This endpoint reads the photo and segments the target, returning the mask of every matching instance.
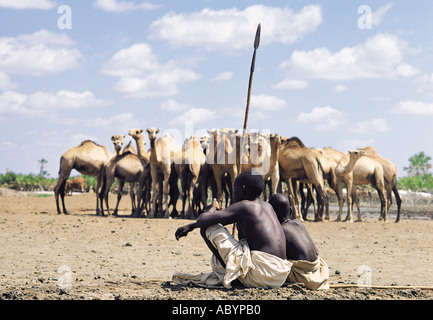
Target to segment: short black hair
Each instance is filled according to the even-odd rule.
[[[272,195],[269,199],[269,204],[271,204],[280,222],[282,222],[281,220],[288,215],[290,216],[291,214],[291,209],[290,202],[288,198],[288,197],[281,193],[277,193]]]
[[[260,196],[264,190],[265,186],[264,181],[261,175],[255,175],[250,172],[252,171],[244,171],[236,177],[234,184],[236,189],[236,185],[245,189],[245,193],[249,200],[253,200]]]

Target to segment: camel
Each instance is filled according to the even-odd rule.
[[[289,192],[289,198],[292,204],[294,211],[294,215],[296,219],[303,221],[296,204],[295,194],[293,189],[292,180],[298,180],[310,183],[315,187],[318,197],[319,208],[318,217],[322,216],[323,207],[328,203],[328,200],[324,184],[322,170],[319,161],[314,153],[302,143],[300,139],[296,137],[293,137],[281,143],[279,150],[279,155],[278,159],[281,179],[286,181]]]
[[[340,194],[342,193],[342,184],[346,184],[347,194],[347,199],[348,213],[345,221],[353,222],[353,201],[354,185],[366,185],[370,184],[377,190],[381,203],[381,214],[386,218],[385,212],[387,211],[387,206],[383,168],[379,162],[368,156],[366,154],[363,150],[351,150],[348,154],[343,156],[340,160],[336,168],[336,173],[338,181],[338,186]],[[336,221],[341,221],[342,204],[342,199],[340,199],[339,204],[339,213]],[[362,221],[360,211],[358,211],[358,221]]]
[[[140,216],[143,210],[142,199],[143,196],[147,178],[150,172],[145,170],[149,163],[149,159],[145,152],[143,157],[139,152],[143,153],[144,147],[144,143],[142,135],[142,130],[134,129],[128,133],[137,141],[137,146],[138,154],[128,151],[114,157],[106,167],[104,171],[104,180],[103,195],[100,197],[101,201],[101,211],[103,206],[102,199],[105,199],[107,211],[108,214],[110,214],[108,203],[108,194],[110,188],[116,177],[119,181],[119,190],[122,187],[124,182],[129,182],[131,186],[131,198],[133,210],[133,214]],[[138,200],[136,205],[135,203],[134,198],[133,186],[137,182],[139,183]],[[118,194],[118,199],[114,213],[116,215],[121,196],[121,191]]]
[[[160,138],[156,139],[157,135],[160,130],[155,128],[148,128],[147,130],[150,143],[150,169],[152,181],[152,187],[153,191],[152,198],[152,206],[150,214],[150,217],[154,217],[156,209],[157,193],[162,193],[163,198],[160,204],[161,211],[165,211],[164,215],[167,219],[169,213],[168,210],[169,206],[168,201],[169,191],[170,187],[169,182],[170,176],[172,172],[172,164],[175,160],[177,164],[180,162],[179,158],[181,153],[175,143],[174,138],[170,135],[166,135]],[[158,182],[158,175],[159,173],[163,175],[162,190],[158,190],[157,186]],[[164,204],[167,208],[164,210]]]
[[[127,133],[135,140],[137,148],[137,152],[136,153],[145,159],[149,162],[145,169],[146,173],[146,179],[144,189],[145,194],[137,197],[143,201],[143,204],[148,213],[150,210],[150,206],[151,186],[150,165],[150,150],[146,151],[145,148],[145,144],[143,134],[143,129],[132,129]]]
[[[222,180],[225,174],[229,174],[230,182],[229,186],[233,191],[234,181],[237,176],[238,172],[236,160],[236,134],[238,130],[223,128],[219,131],[215,129],[208,130],[210,137],[208,149],[206,157],[206,161],[213,173],[216,185],[216,196],[217,200],[221,205],[223,198],[223,187]],[[231,201],[233,201],[232,194],[230,195]]]
[[[185,213],[185,209],[186,199],[188,196],[189,204],[188,212],[187,216],[190,218],[193,211],[193,201],[195,185],[200,175],[201,168],[205,163],[206,157],[201,146],[200,142],[197,137],[192,136],[184,140],[184,144],[182,148],[181,159],[182,159],[180,164],[176,164],[179,168],[179,176],[181,179],[182,193],[183,199],[182,214],[183,217]]]
[[[70,192],[71,196],[74,189],[80,189],[81,193],[85,192],[84,191],[85,180],[84,177],[77,177],[66,181],[65,190],[65,194],[67,194]]]
[[[277,193],[277,190],[280,179],[278,158],[279,156],[279,150],[281,143],[281,137],[277,134],[270,134],[268,138],[270,143],[270,162],[269,169],[263,177],[265,181],[271,180],[270,192],[269,197],[273,194]]]
[[[99,204],[99,195],[102,182],[102,175],[104,167],[114,157],[107,148],[89,140],[85,140],[79,145],[68,150],[62,154],[60,161],[59,178],[54,190],[57,209],[57,213],[61,214],[58,198],[60,194],[64,214],[68,214],[64,201],[64,193],[66,181],[69,176],[72,169],[75,169],[83,175],[97,176],[96,195],[96,214],[100,215]],[[121,147],[123,143],[123,135],[115,135],[111,137],[111,139],[115,147],[116,153],[120,152]]]
[[[337,179],[335,172],[335,169],[342,155],[344,154],[329,147],[320,148],[319,149],[313,148],[311,149],[315,154],[320,163],[321,168],[323,173],[323,179],[328,182],[330,187],[335,193],[338,199],[343,196],[338,192]],[[306,207],[304,208],[303,215],[304,220],[307,214],[308,208],[311,201],[312,200],[314,204],[315,199],[314,194],[310,191],[312,191],[310,186],[307,186],[308,191]],[[330,221],[329,201],[325,208],[326,212],[326,219]],[[315,220],[322,218],[322,222],[324,217],[316,217]]]
[[[397,176],[398,170],[396,166],[389,160],[385,158],[380,156],[374,148],[370,146],[368,146],[361,149],[370,157],[373,158],[379,162],[383,167],[385,186],[387,197],[387,211],[392,204],[392,193],[394,193],[397,205],[397,216],[395,222],[399,222],[400,220],[401,200],[397,186]],[[386,216],[387,212],[385,212],[385,216],[381,216],[379,220],[386,220]]]

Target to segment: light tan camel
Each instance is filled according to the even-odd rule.
[[[143,210],[142,199],[146,183],[146,179],[150,172],[145,170],[149,163],[149,158],[127,151],[113,158],[105,168],[104,173],[103,195],[101,197],[101,211],[103,206],[102,199],[104,198],[106,203],[107,213],[110,214],[108,202],[108,195],[111,185],[117,177],[119,181],[119,191],[120,189],[120,184],[127,182],[131,184],[131,198],[133,210],[133,214],[137,216],[141,215]],[[137,143],[137,150],[144,150],[144,143],[142,135],[142,131],[137,130],[138,134],[132,137],[141,143]],[[138,182],[139,186],[138,191],[138,199],[136,203],[133,189],[134,189],[133,185]],[[121,191],[118,194],[118,201],[113,215],[117,215],[117,210],[121,195]]]
[[[182,159],[180,164],[176,164],[178,168],[179,175],[181,182],[183,203],[182,208],[182,216],[185,216],[185,208],[186,200],[188,197],[188,206],[187,217],[190,218],[193,213],[194,190],[201,171],[202,166],[205,165],[206,157],[204,153],[199,140],[197,137],[192,136],[185,139],[182,149],[181,158]]]
[[[366,185],[370,184],[377,190],[381,203],[381,215],[384,215],[387,209],[387,205],[385,189],[383,169],[380,163],[366,155],[365,151],[359,150],[352,150],[341,158],[339,163],[336,168],[336,172],[339,188],[342,188],[342,183],[346,184],[348,213],[345,221],[353,222],[353,194],[355,185]],[[343,206],[341,198],[339,205],[339,213],[336,221],[341,221],[342,206]],[[362,221],[360,211],[358,211],[358,221]]]
[[[170,186],[169,181],[172,169],[172,164],[176,159],[176,162],[180,162],[179,158],[181,153],[179,148],[176,145],[174,139],[171,135],[166,135],[160,138],[156,139],[160,130],[155,128],[148,128],[147,130],[150,143],[150,169],[152,181],[152,187],[153,191],[152,196],[152,206],[150,214],[150,217],[154,217],[156,209],[157,193],[162,191],[163,195],[162,203],[160,205],[161,210],[165,212],[164,216],[167,218],[169,214],[168,209],[168,199]],[[162,190],[159,190],[158,185],[158,174],[162,174],[163,176]],[[164,206],[166,207],[164,211]]]
[[[210,136],[208,151],[206,157],[206,161],[213,173],[216,185],[217,201],[222,205],[223,195],[222,180],[225,174],[228,174],[230,179],[230,186],[233,191],[234,181],[238,173],[236,159],[236,135],[238,130],[223,128],[219,131],[216,129],[207,130]],[[233,202],[232,193],[231,195],[231,199]]]
[[[127,133],[135,140],[137,148],[137,152],[133,152],[138,154],[149,162],[145,169],[147,174],[145,175],[146,179],[144,189],[144,194],[139,197],[143,203],[141,204],[146,208],[147,212],[150,212],[150,208],[151,186],[150,161],[150,150],[146,151],[145,148],[145,144],[143,134],[143,129],[132,129]]]
[[[394,193],[397,205],[397,216],[395,222],[399,222],[400,220],[401,200],[398,189],[397,184],[397,178],[398,170],[396,166],[389,160],[379,155],[377,151],[371,146],[367,146],[362,149],[367,155],[376,160],[382,165],[384,174],[384,178],[385,186],[387,197],[387,211],[392,204],[392,193]],[[385,212],[385,216],[381,216],[379,220],[386,220],[387,218],[386,216],[387,212]]]
[[[342,155],[345,155],[329,147],[323,148],[313,148],[311,149],[314,153],[319,161],[323,174],[323,178],[328,184],[331,189],[335,192],[338,200],[342,195],[338,192],[337,178],[335,173],[335,169]],[[303,210],[303,215],[304,219],[306,218],[308,207],[312,199],[314,204],[315,198],[313,193],[312,193],[310,188],[308,188],[307,200],[306,206]],[[330,220],[329,201],[325,208],[326,218],[328,220]],[[315,220],[324,220],[324,217],[316,217]]]
[[[280,178],[286,181],[289,193],[289,198],[295,212],[295,218],[302,221],[303,219],[297,207],[296,203],[295,194],[293,189],[292,180],[298,180],[310,183],[315,187],[318,197],[319,208],[318,213],[318,217],[322,216],[323,208],[327,204],[328,200],[325,189],[322,170],[319,161],[313,152],[303,144],[301,140],[296,137],[292,137],[281,144],[278,159],[280,171]]]
[[[99,145],[94,142],[89,140],[84,140],[79,146],[73,147],[62,154],[60,161],[60,168],[58,181],[54,189],[57,210],[57,214],[61,214],[58,198],[60,194],[64,214],[69,214],[65,208],[64,197],[65,183],[70,174],[71,170],[75,169],[82,174],[86,175],[97,176],[96,195],[96,214],[100,215],[99,204],[99,195],[102,184],[102,177],[103,169],[113,156],[108,149],[104,146]],[[114,135],[111,139],[115,147],[116,153],[120,152],[123,141],[123,135]]]

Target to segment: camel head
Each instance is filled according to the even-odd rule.
[[[112,141],[114,145],[114,147],[116,151],[120,151],[122,147],[123,143],[123,139],[126,137],[123,135],[119,134],[117,135],[113,135],[111,138]]]
[[[153,128],[149,128],[146,130],[148,133],[149,140],[155,140],[157,136],[158,132],[159,134],[160,129]]]
[[[360,149],[355,149],[353,150],[349,150],[348,152],[351,158],[355,158],[357,159],[365,155],[366,155],[368,154],[364,151]]]
[[[143,129],[131,129],[128,134],[135,140],[137,140],[142,137],[142,135]]]

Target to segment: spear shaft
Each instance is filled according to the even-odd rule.
[[[250,102],[251,92],[252,83],[254,70],[255,68],[256,52],[259,46],[260,42],[261,24],[259,24],[257,28],[254,44],[254,49],[253,56],[251,64],[249,80],[248,92],[247,97],[247,102],[246,106],[244,122],[243,129],[243,134],[245,135],[247,127],[248,118]]]

